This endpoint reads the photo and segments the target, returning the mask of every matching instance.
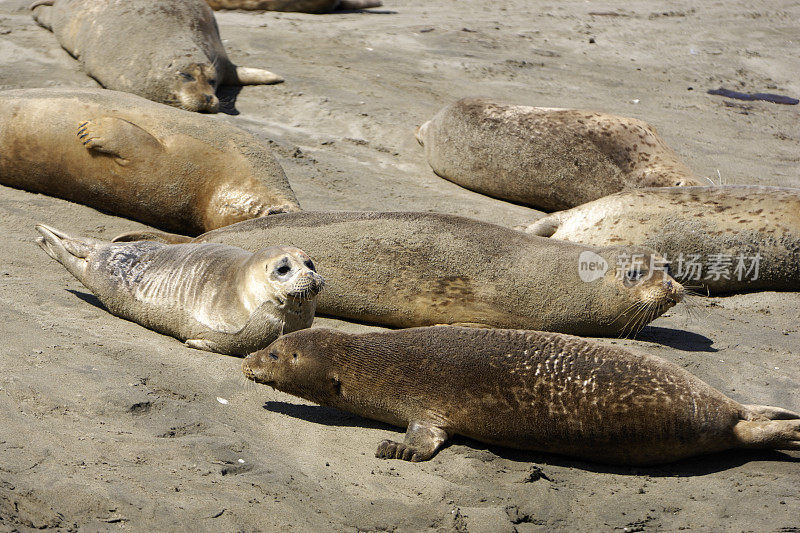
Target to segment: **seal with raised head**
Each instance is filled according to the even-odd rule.
[[[636,465],[665,463],[696,455],[737,448],[800,450],[800,414],[776,407],[739,404],[675,364],[648,354],[570,336],[532,331],[434,327],[375,333],[349,334],[323,328],[303,330],[280,338],[268,347],[247,357],[242,363],[245,377],[301,398],[408,429],[404,442],[382,441],[375,456],[418,461],[429,460],[448,439],[457,434],[490,444],[566,455],[601,462]]]
[[[171,231],[194,235],[247,219],[281,212],[296,211],[300,208],[283,170],[265,145],[253,135],[214,117],[205,117],[152,102],[130,94],[100,89],[26,89],[0,92],[0,184],[63,198]]]
[[[219,101],[215,93],[219,85],[269,84],[281,82],[282,78],[266,70],[236,66],[229,59],[223,46],[213,12],[204,0],[39,0],[31,5],[34,18],[41,26],[52,31],[63,48],[82,63],[84,70],[105,88],[133,93],[148,99],[193,111],[213,113],[219,111]]]
[[[73,238],[48,226],[38,225],[39,245],[89,289],[112,314],[138,323],[145,327],[178,338],[192,348],[242,356],[264,347],[282,334],[311,326],[314,318],[316,296],[323,286],[323,278],[316,273],[314,264],[302,250],[287,246],[265,248],[255,253],[220,244],[192,244],[170,245],[147,241],[132,243],[108,243],[88,238]]]
[[[701,185],[692,172],[649,124],[640,120],[591,111],[510,105],[477,98],[464,98],[446,107],[417,130],[416,138],[423,146],[429,164],[437,175],[473,191],[548,211],[566,209],[622,190],[645,187]]]
[[[552,214],[520,228],[530,234],[597,246],[622,245],[640,245],[653,248],[671,262],[673,274],[682,283],[715,293],[755,290],[798,290],[800,286],[800,189],[774,187],[737,185],[671,188],[653,188],[622,192],[564,211]]]
[[[254,251],[268,245],[283,244],[300,247],[317,260],[328,285],[317,306],[320,314],[395,327],[408,327],[443,324],[473,324],[495,327],[533,329],[592,336],[615,336],[632,334],[683,299],[683,288],[661,268],[661,261],[650,249],[641,247],[592,247],[529,236],[516,230],[462,217],[430,213],[338,212],[300,212],[275,215],[228,226],[199,236],[193,242],[217,242]],[[150,232],[137,232],[121,236],[114,240],[160,239],[166,242],[190,242],[186,237]],[[641,265],[634,265],[629,259],[635,255],[642,257]]]
[[[356,10],[380,7],[384,4],[379,0],[206,0],[213,10],[226,9],[259,10],[310,13],[329,13],[336,10]]]

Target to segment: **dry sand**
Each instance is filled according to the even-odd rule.
[[[0,531],[49,527],[87,530],[330,531],[577,531],[800,531],[800,453],[724,453],[657,468],[612,468],[540,454],[514,452],[459,439],[422,465],[373,458],[375,447],[382,438],[402,438],[397,429],[308,403],[243,380],[238,359],[198,351],[105,312],[78,282],[35,246],[33,224],[41,221],[76,234],[106,238],[141,225],[54,198],[0,187],[0,332]],[[758,102],[727,102],[704,92],[717,87],[800,95],[800,5],[796,2],[670,2],[668,8],[641,1],[598,4],[581,1],[385,0],[387,7],[374,12],[324,15],[228,12],[217,15],[232,60],[285,75],[283,85],[242,88],[234,104],[240,114],[226,118],[249,129],[274,147],[305,209],[425,210],[466,215],[510,226],[540,216],[536,211],[485,198],[434,176],[413,136],[414,128],[456,97],[482,95],[522,104],[586,108],[636,117],[655,124],[666,140],[700,173],[724,182],[800,186],[800,107]],[[692,307],[680,305],[632,340],[618,341],[674,361],[737,400],[800,409],[800,293],[761,293],[695,300]],[[35,25],[25,7],[29,0],[0,1],[0,88],[96,86],[46,31]],[[363,326],[322,318],[315,324],[363,331]]]

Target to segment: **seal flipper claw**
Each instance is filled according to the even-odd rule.
[[[247,85],[272,84],[280,83],[284,81],[282,77],[264,69],[236,66],[235,70],[232,74],[233,79],[226,79],[225,81],[230,84]]]
[[[135,124],[123,119],[105,116],[94,120],[83,121],[79,124],[77,135],[79,139],[87,149],[113,156],[118,164],[123,166],[129,164],[131,159],[130,147],[135,146],[163,150],[163,145],[149,133]]]
[[[425,422],[410,421],[403,444],[386,439],[378,445],[375,457],[389,459],[395,458],[413,462],[429,460],[449,437],[446,431],[439,427]]]

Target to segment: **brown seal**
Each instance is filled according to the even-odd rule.
[[[403,443],[382,441],[375,456],[420,461],[429,459],[452,436],[458,434],[489,444],[561,454],[601,462],[637,465],[664,463],[695,455],[737,448],[800,450],[800,414],[774,407],[739,404],[678,366],[657,357],[616,346],[609,346],[570,336],[532,331],[436,327],[353,335],[326,329],[308,329],[285,336],[243,360],[243,372],[249,379],[305,399],[408,429]]]
[[[701,185],[690,170],[649,124],[639,120],[591,111],[507,105],[483,99],[466,98],[446,107],[417,130],[417,140],[423,145],[428,162],[436,174],[457,184],[480,193],[549,211],[565,209],[626,189],[653,186],[678,186]]]
[[[299,205],[282,169],[270,152],[255,136],[215,117],[201,116],[158,104],[130,94],[99,89],[28,89],[0,92],[0,184],[64,198],[164,229],[194,235],[240,221],[273,213],[299,210]]]
[[[250,253],[234,247],[217,244],[191,244],[169,245],[147,241],[132,243],[108,243],[93,239],[78,239],[43,225],[38,225],[39,245],[89,289],[112,314],[138,323],[145,327],[178,338],[193,348],[234,355],[245,355],[266,346],[281,334],[312,326],[316,297],[324,282],[309,258],[302,250],[290,247],[273,247]]]
[[[597,246],[622,245],[641,245],[655,249],[671,262],[673,276],[683,283],[714,293],[754,290],[798,290],[800,286],[800,189],[738,185],[671,188],[655,188],[621,192],[568,210],[551,214],[521,229],[531,234]]]
[[[327,13],[337,10],[358,10],[379,7],[383,5],[380,0],[206,0],[213,10],[228,9],[257,10],[315,13]]]
[[[317,260],[328,287],[319,299],[318,312],[326,315],[389,326],[406,327],[445,324],[478,324],[486,326],[543,330],[590,336],[619,336],[635,332],[683,299],[683,288],[659,268],[661,261],[650,249],[639,247],[591,247],[530,236],[514,230],[462,217],[430,213],[330,212],[300,212],[272,216],[236,224],[201,235],[194,242],[217,242],[254,251],[269,245],[285,244],[301,248]],[[137,231],[114,239],[160,238],[166,242],[189,242],[185,237]],[[637,269],[627,258],[636,255],[643,259]]]
[[[81,62],[85,71],[105,88],[133,93],[146,98],[192,111],[218,112],[219,101],[215,94],[217,86],[279,83],[283,79],[267,70],[235,66],[229,59],[222,44],[213,12],[204,0],[40,0],[31,5],[35,20],[42,26],[52,31],[63,48]]]

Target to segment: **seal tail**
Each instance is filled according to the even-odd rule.
[[[744,448],[794,450],[800,450],[800,414],[779,407],[756,405],[744,405],[743,419],[734,426],[733,430],[738,446]]]
[[[558,229],[560,225],[560,219],[554,214],[546,216],[528,225],[519,225],[514,227],[514,229],[530,234],[543,237],[552,237]]]
[[[96,248],[100,241],[92,239],[75,239],[56,229],[41,224],[36,226],[36,230],[42,235],[36,240],[39,245],[46,253],[59,262],[71,273],[81,281],[87,267],[86,257]]]
[[[341,0],[336,9],[343,10],[356,10],[380,7],[384,5],[381,0]]]

